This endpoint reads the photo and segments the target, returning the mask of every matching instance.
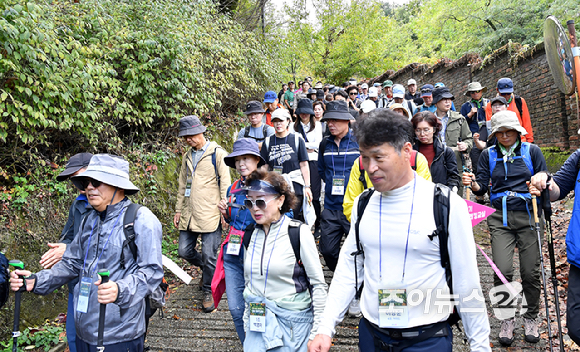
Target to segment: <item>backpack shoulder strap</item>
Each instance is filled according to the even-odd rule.
[[[271,135],[273,136],[270,136],[266,138],[265,138],[264,142],[266,146],[266,149],[270,149],[269,148],[270,141],[272,137],[275,137],[275,135]]]
[[[491,177],[496,164],[497,158],[497,153],[496,146],[492,146],[488,148],[487,147],[489,158],[489,171],[490,177]]]
[[[522,98],[519,96],[515,95],[514,98],[515,103],[518,111],[519,111],[520,115],[520,118],[523,118],[523,106],[522,108],[523,103],[522,102]]]
[[[253,232],[255,229],[255,224],[252,223],[246,227],[243,238],[243,244],[245,249],[247,249],[249,245]]]
[[[244,138],[248,138],[249,136],[251,126],[246,126],[244,132],[245,130],[244,134]]]
[[[125,237],[122,247],[123,248],[128,245],[132,253],[134,259],[137,260],[137,247],[135,243],[135,237],[134,224],[138,211],[142,206],[136,203],[131,203],[127,208],[124,217],[123,226],[123,230]],[[121,259],[120,257],[121,268],[125,269],[125,260],[123,251],[121,251]]]
[[[412,169],[416,171],[417,167],[417,151],[413,149],[411,153],[411,165]]]
[[[359,160],[359,167],[360,171],[359,180],[363,185],[363,189],[366,190],[368,187],[366,180],[365,174],[366,172],[362,163],[362,159],[359,155],[358,162]]]
[[[231,203],[232,201],[233,196],[232,191],[236,189],[238,184],[240,180],[241,179],[237,179],[232,185],[230,189],[230,193],[228,202]],[[228,216],[231,220],[231,208],[232,207],[228,206],[227,212],[228,214]]]
[[[263,126],[262,132],[263,134],[263,139],[266,139],[267,137],[267,131],[269,126],[268,125],[264,123]]]
[[[301,260],[300,249],[300,228],[302,224],[300,221],[295,220],[291,220],[289,224],[288,233],[289,237],[295,257],[297,262],[300,266],[304,266]]]
[[[521,150],[520,150],[522,158],[526,164],[531,173],[531,175],[534,175],[534,170],[532,160],[530,153],[530,143],[528,142],[522,142]]]
[[[433,207],[434,217],[436,225],[436,228],[432,235],[428,236],[432,241],[435,236],[439,237],[439,242],[441,261],[441,265],[445,270],[447,284],[449,285],[450,291],[452,294],[452,282],[451,271],[448,248],[448,240],[449,236],[448,232],[450,205],[450,190],[447,186],[440,184],[435,184],[434,190]]]
[[[362,216],[374,192],[374,188],[370,188],[365,190],[360,196],[357,206],[357,219],[355,223],[355,236],[357,251],[350,254],[354,256],[355,268],[355,287],[356,291],[355,298],[359,300],[364,286],[364,280],[360,287],[358,287],[358,280],[357,259],[356,257],[361,254],[364,256],[364,251],[360,242],[360,233],[359,229]]]
[[[212,155],[212,163],[215,171],[217,183],[218,185],[218,189],[221,188],[221,178],[218,172],[217,165],[217,152],[218,148],[222,148],[219,146],[217,146],[214,151]]]

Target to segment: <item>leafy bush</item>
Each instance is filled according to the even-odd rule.
[[[78,2],[40,0],[23,4],[18,0],[7,0],[0,18],[0,140],[0,165],[13,170],[25,170],[31,154],[38,153],[50,159],[57,151],[102,150],[120,144],[155,139],[155,134],[167,132],[180,117],[189,114],[203,115],[220,110],[236,111],[248,98],[260,96],[273,81],[277,67],[271,51],[261,40],[224,15],[218,14],[212,1],[142,0],[129,1],[89,0]],[[210,117],[210,121],[217,123],[217,119]]]

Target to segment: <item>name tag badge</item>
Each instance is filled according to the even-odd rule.
[[[266,311],[264,303],[250,303],[250,331],[257,332],[265,332],[265,311]]]
[[[282,174],[283,172],[283,167],[281,166],[274,166],[273,171],[274,171],[279,174]]]
[[[87,313],[88,309],[90,291],[93,284],[91,278],[87,277],[82,277],[79,288],[79,295],[77,305],[77,311],[83,313]]]
[[[232,227],[230,227],[229,236],[229,242],[228,242],[226,254],[238,256],[241,248],[242,241],[242,237],[244,233],[244,232],[236,229]]]
[[[344,195],[345,189],[344,191],[345,182],[345,178],[342,176],[334,176],[332,180],[332,189],[331,194],[334,195]]]
[[[384,328],[404,328],[408,327],[408,310],[406,289],[378,289],[379,309],[379,327]]]
[[[192,180],[191,178],[188,178],[184,195],[186,197],[190,197],[191,194]]]

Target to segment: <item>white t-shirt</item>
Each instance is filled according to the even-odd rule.
[[[319,146],[323,138],[322,127],[320,121],[315,121],[315,127],[311,132],[306,132],[310,130],[310,123],[306,125],[300,122],[308,140],[305,143],[307,149],[312,149],[313,151],[308,152],[309,161],[318,160],[318,152]],[[297,133],[302,134],[294,130],[294,123],[291,123],[288,130],[292,133]],[[318,172],[315,169],[314,172]]]

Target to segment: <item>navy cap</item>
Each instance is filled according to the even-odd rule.
[[[434,89],[433,85],[429,84],[426,84],[421,87],[421,97],[428,96],[432,96],[432,93]]]
[[[259,167],[265,164],[265,161],[261,155],[258,144],[254,139],[248,138],[240,138],[234,142],[233,151],[228,156],[224,157],[225,164],[231,168],[235,168],[235,157],[243,155],[253,155],[259,157],[258,167]]]
[[[65,170],[56,177],[57,181],[63,181],[70,177],[73,174],[79,170],[88,167],[93,154],[89,153],[79,153],[71,157],[69,161],[65,166]]]
[[[513,81],[509,78],[500,78],[497,83],[497,88],[500,94],[514,93],[513,92]]]

